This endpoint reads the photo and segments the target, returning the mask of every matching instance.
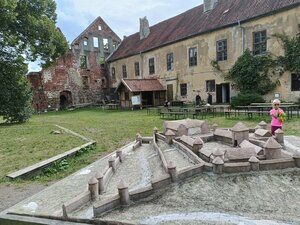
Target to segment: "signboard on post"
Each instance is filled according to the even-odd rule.
[[[132,106],[141,105],[141,100],[140,95],[134,95],[136,96],[132,96],[131,102],[132,100]]]

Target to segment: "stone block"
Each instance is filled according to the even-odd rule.
[[[275,138],[278,143],[283,144],[284,142],[284,133],[282,129],[277,129],[275,132]]]
[[[299,154],[295,154],[293,157],[295,161],[295,165],[299,168],[300,168],[300,154],[298,153]]]
[[[109,163],[109,167],[112,168],[113,172],[117,171],[116,170],[116,165],[115,158],[111,157],[108,162]]]
[[[213,165],[213,172],[216,174],[222,174],[223,172],[224,165],[224,161],[219,157],[218,157],[214,159],[212,163]]]
[[[130,197],[128,189],[128,186],[124,180],[121,180],[121,181],[118,186],[118,190],[120,198],[120,204],[124,206],[125,205],[129,205],[130,203]]]
[[[95,217],[100,216],[104,213],[113,209],[119,206],[120,204],[120,196],[117,194],[105,200],[100,201],[96,202],[93,206],[93,212]]]
[[[262,127],[260,128],[266,130],[267,128],[267,123],[265,121],[261,121],[258,125],[260,127]]]
[[[223,171],[226,173],[234,173],[249,172],[250,170],[250,163],[248,162],[241,162],[237,163],[225,163],[224,166]]]
[[[294,159],[273,159],[269,160],[266,160],[260,161],[260,170],[270,170],[283,169],[292,168],[296,167],[296,164]]]
[[[154,190],[155,190],[166,187],[167,186],[171,183],[171,176],[168,174],[164,175],[163,175],[159,177],[152,179],[151,183]]]
[[[252,171],[259,171],[259,161],[260,163],[259,159],[254,156],[252,156],[249,160],[248,162],[250,163],[250,167]]]
[[[247,148],[236,148],[226,149],[225,154],[225,158],[229,160],[230,161],[243,161],[247,160],[247,161],[253,156],[257,157],[256,151],[251,147]]]
[[[98,180],[94,177],[90,179],[88,183],[89,189],[91,196],[91,200],[93,201],[97,200],[99,195]]]
[[[166,141],[170,146],[173,142],[174,137],[175,139],[175,133],[171,130],[167,130],[165,134],[166,140]]]
[[[247,140],[244,140],[241,144],[240,142],[240,147],[243,148],[254,148],[255,151],[257,155],[263,155],[264,151],[263,153],[263,148],[257,145],[253,144]]]
[[[96,175],[96,179],[98,180],[98,192],[100,195],[104,192],[105,188],[104,181],[104,175],[100,172],[99,171]]]
[[[254,134],[255,134],[256,137],[272,137],[272,135],[270,131],[263,129],[257,129]]]
[[[141,199],[145,198],[151,195],[152,193],[153,195],[153,189],[151,185],[149,185],[149,186],[141,188],[140,189],[129,192],[130,198],[133,201],[137,201]]]
[[[202,172],[204,168],[204,164],[199,164],[192,166],[185,168],[184,168],[179,171],[178,172],[178,179],[181,180],[191,177],[197,174],[202,173]]]
[[[120,160],[120,162],[123,162],[124,158],[124,156],[122,150],[117,150],[116,153],[117,156]]]
[[[171,160],[168,164],[168,173],[170,174],[172,182],[176,182],[178,177],[176,166],[174,162],[172,161]]]
[[[281,155],[281,151],[282,147],[273,137],[270,137],[264,146],[265,154],[267,160],[272,159],[278,159],[282,157]]]

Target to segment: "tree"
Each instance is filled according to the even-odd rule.
[[[0,91],[0,115],[8,122],[24,122],[30,117],[31,95],[29,85],[25,77],[27,70],[26,62],[30,61],[34,61],[39,58],[43,62],[41,66],[47,66],[55,62],[55,59],[64,54],[68,49],[68,45],[64,36],[56,26],[56,5],[54,0],[0,0]]]
[[[279,40],[283,47],[284,51],[285,54],[283,56],[279,56],[277,60],[278,65],[282,66],[285,70],[287,70],[291,72],[294,72],[300,76],[300,33],[299,33],[294,37],[290,37],[283,33],[284,34],[276,34],[272,36],[275,36]]]
[[[258,56],[254,56],[248,48],[243,55],[238,58],[234,65],[229,71],[226,75],[226,79],[232,80],[237,86],[241,93],[256,93],[262,95],[266,94],[271,91],[275,89],[278,84],[279,80],[272,81],[270,74],[272,69],[276,68],[276,63],[269,54]]]

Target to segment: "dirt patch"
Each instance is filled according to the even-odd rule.
[[[24,186],[20,187],[15,185],[0,185],[0,212],[3,211],[8,208],[29,197],[33,195],[50,185],[48,184],[43,185],[41,184],[31,184]]]

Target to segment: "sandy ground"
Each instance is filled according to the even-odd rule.
[[[28,185],[20,187],[15,185],[0,185],[0,212],[3,211],[8,208],[29,197],[44,189],[45,188],[51,184],[42,185],[40,184],[30,184],[32,185]]]
[[[124,209],[116,210],[102,217],[101,219],[108,220],[114,220],[126,222],[133,222],[141,224],[154,225],[161,225],[178,224],[189,224],[193,225],[204,224],[221,224],[266,225],[264,224],[273,225],[300,224],[300,169],[295,170],[275,171],[255,173],[217,176],[210,174],[204,174],[188,180],[182,183],[173,185],[147,199],[136,203],[131,207]]]

